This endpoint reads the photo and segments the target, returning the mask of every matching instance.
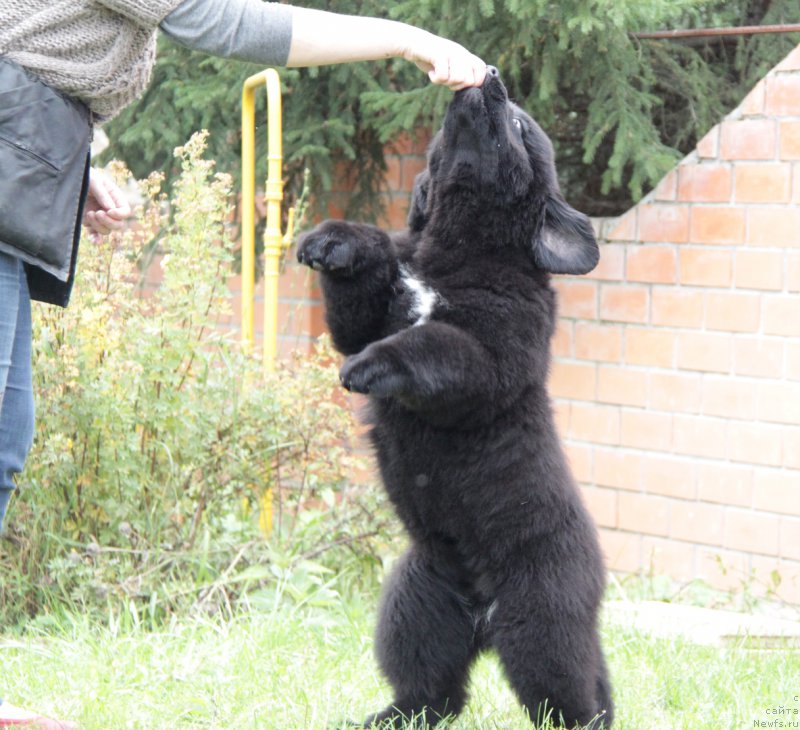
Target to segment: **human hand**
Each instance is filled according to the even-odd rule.
[[[125,219],[133,213],[123,191],[116,184],[108,173],[96,168],[91,168],[90,173],[89,189],[83,216],[83,223],[92,233],[103,235],[123,227]]]
[[[427,73],[432,83],[447,85],[451,90],[456,91],[471,86],[481,86],[486,76],[486,64],[479,58],[457,43],[424,31],[414,34],[411,41],[402,54],[404,58],[415,63],[420,69]]]

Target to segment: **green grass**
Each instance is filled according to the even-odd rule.
[[[36,621],[17,634],[0,636],[1,689],[9,701],[80,722],[82,730],[142,728],[247,728],[277,730],[330,730],[347,718],[358,719],[390,702],[391,692],[378,673],[370,650],[375,597],[352,594],[333,601],[328,591],[323,605],[313,605],[314,595],[299,606],[285,596],[226,620],[197,616],[154,629],[130,613],[108,617],[102,626],[80,616]],[[754,727],[754,720],[773,720],[767,708],[800,706],[800,651],[754,651],[742,645],[720,649],[649,638],[618,627],[605,626],[604,641],[613,677],[619,729],[673,728],[694,730]],[[494,657],[486,654],[473,669],[469,707],[452,726],[455,730],[516,730],[530,727],[510,690]],[[800,721],[797,715],[787,715],[783,721]]]

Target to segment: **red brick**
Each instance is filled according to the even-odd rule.
[[[725,458],[727,444],[724,423],[717,419],[694,415],[674,414],[673,435],[674,451],[680,454],[719,459]]]
[[[800,342],[787,342],[786,345],[787,354],[786,371],[786,377],[791,380],[800,380]]]
[[[754,464],[768,466],[781,466],[783,449],[782,440],[784,427],[771,424],[735,421],[729,421],[728,426],[728,457],[732,462]]]
[[[648,534],[665,536],[669,534],[670,510],[671,500],[662,497],[640,494],[632,492],[618,492],[618,524],[620,529],[639,532]]]
[[[640,454],[618,448],[609,449],[599,447],[595,448],[594,479],[597,485],[635,491],[640,491],[642,486],[642,471],[644,459]]]
[[[735,266],[734,283],[737,288],[768,290],[778,291],[782,289],[784,265],[782,252],[744,250],[740,249],[735,252]]]
[[[647,401],[647,375],[644,371],[621,367],[609,366],[600,366],[598,371],[597,392],[597,400],[601,402],[633,406],[645,406]]]
[[[557,321],[556,328],[551,343],[552,353],[555,358],[570,358],[573,354],[573,321],[560,318]]]
[[[779,127],[779,136],[780,140],[779,155],[781,160],[800,160],[800,121],[791,121],[785,120],[780,122]]]
[[[422,156],[408,156],[402,158],[402,189],[409,193],[413,191],[414,183],[417,175],[427,168],[427,160]]]
[[[776,516],[750,510],[730,509],[726,513],[723,546],[731,549],[767,555],[777,555],[779,546],[779,520]]]
[[[732,283],[732,254],[726,251],[722,251],[705,248],[685,248],[680,251],[680,283],[689,285],[727,287]]]
[[[639,239],[643,242],[665,242],[682,243],[688,241],[689,221],[689,211],[686,206],[674,204],[640,204],[638,208],[639,230]]]
[[[674,327],[682,327],[697,328],[701,327],[704,319],[704,298],[702,293],[695,291],[677,288],[662,288],[654,287],[652,291],[652,324]]]
[[[766,80],[762,78],[747,95],[742,102],[739,107],[744,116],[755,115],[763,115],[765,102]]]
[[[695,495],[695,488],[697,465],[695,460],[686,459],[673,455],[661,455],[653,453],[648,453],[644,461],[642,471],[642,486],[645,492],[681,499],[692,499]]]
[[[585,277],[590,279],[620,281],[624,279],[625,246],[621,244],[602,244],[600,247],[600,260],[595,269],[588,273]]]
[[[407,219],[409,204],[408,194],[403,193],[397,193],[384,198],[386,205],[385,210],[378,220],[378,225],[391,231],[399,231],[407,228]]]
[[[735,193],[735,201],[742,203],[790,203],[791,189],[791,166],[787,163],[758,163],[756,164],[741,164],[736,166]]]
[[[791,424],[800,425],[800,384],[794,383],[772,382],[764,382],[758,385],[758,417],[760,421]]]
[[[674,539],[707,545],[721,545],[723,540],[725,516],[724,507],[696,502],[680,502],[674,503],[671,515],[671,523],[669,536]]]
[[[765,295],[763,299],[764,321],[764,333],[769,334],[795,337],[800,336],[800,299],[796,296],[777,296]]]
[[[672,415],[639,410],[623,410],[621,418],[621,445],[633,448],[660,451],[668,451],[672,443]]]
[[[744,241],[745,231],[745,212],[740,208],[725,206],[693,206],[691,216],[690,241],[694,243],[706,243],[723,244],[740,243]]]
[[[788,426],[782,426],[780,429],[780,435],[782,442],[782,465],[789,469],[800,470],[800,427]]]
[[[676,282],[676,253],[674,247],[664,246],[635,246],[628,249],[626,268],[627,272],[626,278],[628,281],[671,284]]]
[[[558,294],[558,307],[559,315],[563,317],[594,319],[597,315],[597,283],[584,281],[571,281],[563,279],[554,280],[554,286]]]
[[[617,492],[614,490],[592,487],[583,487],[581,491],[583,499],[590,513],[598,525],[613,528],[617,527]]]
[[[698,374],[671,372],[661,373],[653,371],[649,373],[649,397],[648,404],[651,409],[676,412],[696,413],[700,411],[702,399],[702,376]]]
[[[395,155],[386,155],[385,160],[386,165],[385,182],[386,187],[390,192],[395,192],[403,190],[402,185],[402,162],[400,157]]]
[[[680,369],[727,373],[731,370],[732,360],[732,340],[729,335],[687,332],[678,333],[677,365]]]
[[[641,567],[641,545],[642,539],[639,534],[601,528],[598,531],[600,542],[606,565],[609,570],[629,572],[638,571]]]
[[[758,246],[781,247],[800,247],[800,209],[794,208],[749,208],[747,212],[747,243]]]
[[[596,389],[596,369],[594,365],[555,361],[551,367],[548,387],[552,397],[594,401]]]
[[[299,302],[278,302],[278,333],[284,335],[299,335],[305,337],[316,337],[327,331],[324,319],[324,309],[320,303],[310,304]]]
[[[593,479],[593,447],[579,444],[569,443],[565,443],[565,450],[571,472],[576,480],[583,483],[590,483]],[[562,433],[567,433],[565,429]]]
[[[770,378],[780,377],[783,369],[783,361],[784,345],[782,341],[757,337],[736,337],[734,343],[734,372],[738,375],[743,375],[755,377]]]
[[[678,191],[678,197],[680,201],[697,202],[727,202],[731,200],[732,180],[732,167],[727,164],[706,163],[694,164],[682,164],[678,169],[679,176]]]
[[[792,202],[795,204],[800,204],[800,163],[794,163],[793,168],[793,193]]]
[[[719,135],[720,127],[716,124],[697,144],[696,149],[697,153],[700,158],[714,158],[718,157],[719,151]]]
[[[609,325],[579,322],[575,328],[575,356],[579,359],[618,362],[622,359],[622,327],[618,325]]]
[[[678,542],[672,540],[655,537],[643,537],[642,548],[645,564],[650,574],[657,575],[665,575],[679,581],[689,581],[694,579],[694,558],[695,548],[690,544]]]
[[[610,284],[603,284],[601,288],[600,307],[600,315],[601,319],[614,321],[640,323],[646,323],[648,315],[648,290],[644,287]]]
[[[759,160],[774,159],[776,151],[776,123],[774,119],[749,119],[727,120],[721,123],[720,159],[739,160]]]
[[[424,128],[420,128],[412,132],[405,131],[398,134],[387,146],[387,151],[400,155],[425,155],[431,136],[430,131]]]
[[[572,403],[570,429],[570,438],[595,443],[618,444],[620,431],[620,413],[617,407],[578,403]]]
[[[800,291],[800,252],[791,252],[787,254],[786,271],[786,289],[791,292],[796,292]]]
[[[610,230],[606,235],[607,241],[636,241],[637,233],[638,205],[614,221],[613,225]]]
[[[304,298],[320,299],[320,292],[318,284],[318,278],[309,268],[287,261],[287,262],[279,277],[279,297]]]
[[[736,378],[725,378],[706,376],[703,387],[703,411],[705,415],[746,420],[755,418],[756,413],[757,393],[756,387],[749,381]]]
[[[800,116],[800,75],[794,74],[777,74],[766,77],[766,88],[765,111],[767,115],[790,116]]]
[[[782,517],[780,520],[779,553],[781,557],[797,560],[800,560],[800,518]]]
[[[758,330],[760,319],[760,299],[759,295],[729,292],[721,293],[710,292],[706,296],[706,327],[711,330],[718,330],[734,332],[754,332]]]
[[[568,401],[555,401],[552,407],[555,424],[560,438],[563,440],[568,437],[569,426],[571,414],[571,403]]]
[[[759,510],[781,514],[788,514],[800,516],[800,472],[793,470],[760,469],[755,472],[753,498],[753,507]]]
[[[676,337],[673,333],[660,331],[656,329],[650,329],[627,327],[625,337],[625,361],[630,364],[639,365],[648,365],[660,367],[672,367],[674,360]]]
[[[703,501],[751,508],[753,497],[753,484],[754,476],[752,467],[733,465],[718,462],[698,464],[698,498]]]
[[[661,202],[671,202],[676,200],[677,196],[677,171],[673,168],[656,186],[650,196],[653,200]]]

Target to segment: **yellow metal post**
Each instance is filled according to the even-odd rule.
[[[267,69],[248,78],[244,83],[242,99],[242,339],[245,349],[252,350],[254,340],[255,239],[254,227],[255,212],[255,92],[262,85],[266,86],[268,125],[268,174],[266,184],[267,217],[264,238],[264,310],[263,360],[266,371],[274,370],[277,351],[278,307],[278,283],[282,251],[290,242],[293,211],[289,211],[289,225],[285,237],[281,231],[281,205],[283,197],[282,160],[282,116],[280,80],[276,69]]]

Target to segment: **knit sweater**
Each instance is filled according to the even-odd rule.
[[[101,119],[110,118],[143,93],[147,85],[155,58],[155,36],[159,24],[182,0],[0,0],[0,55],[5,55],[56,89],[82,100]]]

